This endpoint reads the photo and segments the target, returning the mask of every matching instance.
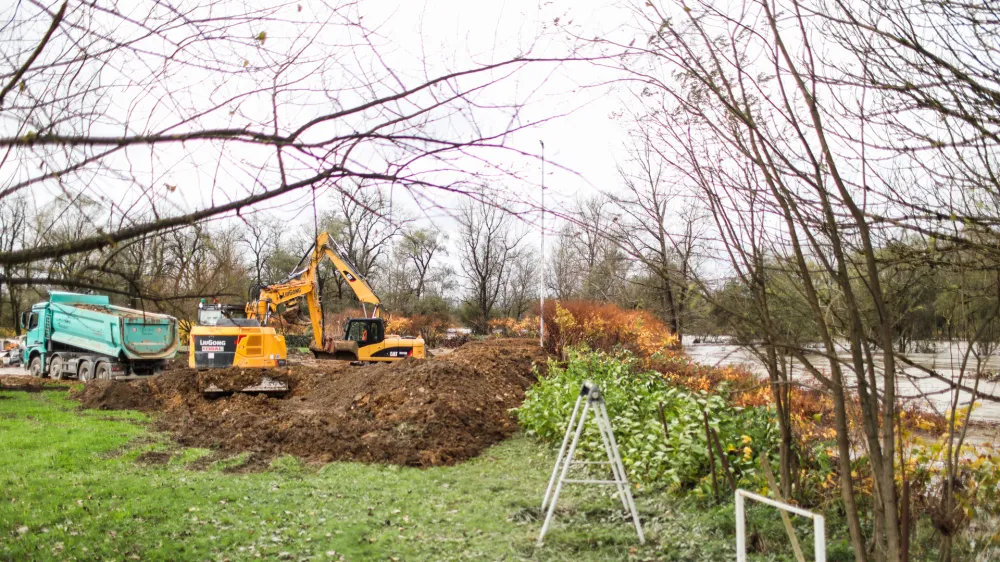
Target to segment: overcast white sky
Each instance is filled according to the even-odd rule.
[[[389,0],[362,0],[359,5],[365,22],[396,49],[400,61],[422,59],[444,71],[476,63],[498,61],[530,48],[532,57],[562,57],[573,42],[565,28],[588,37],[601,33],[628,33],[625,25],[631,14],[614,0],[560,1],[510,0],[495,2],[472,2],[453,0],[426,2],[397,2]],[[584,62],[556,68],[547,64],[528,68],[503,87],[513,95],[545,83],[533,94],[525,112],[525,120],[540,119],[550,115],[568,114],[511,136],[509,146],[528,153],[540,153],[540,140],[545,142],[546,172],[546,206],[553,209],[570,204],[575,197],[586,197],[618,183],[616,164],[624,159],[622,147],[628,133],[623,122],[614,120],[614,113],[622,109],[622,96],[608,88],[582,88],[611,78]],[[493,155],[506,161],[493,163],[518,169],[525,182],[511,180],[503,187],[536,205],[539,200],[540,162],[498,152]],[[288,198],[277,212],[291,220],[312,223],[311,199],[302,193]],[[449,231],[453,225],[444,211],[430,209],[422,222]],[[402,189],[396,188],[394,198],[407,213],[423,214]],[[453,207],[458,200],[442,201],[438,203]],[[392,58],[393,48],[380,50]],[[469,168],[479,165],[470,159]],[[534,221],[537,214],[523,218]],[[456,199],[443,194],[441,199]]]
[[[535,58],[562,58],[578,43],[573,37],[615,36],[625,44],[630,38],[630,8],[614,0],[511,0],[492,2],[359,0],[357,8],[383,63],[412,86],[423,78],[525,55]],[[540,193],[540,160],[516,153],[541,154],[540,140],[546,144],[546,207],[557,211],[578,199],[619,184],[616,166],[623,161],[628,122],[614,119],[628,93],[594,85],[616,77],[588,63],[532,64],[487,91],[489,96],[476,102],[501,105],[525,101],[519,124],[560,117],[510,135],[505,144],[514,150],[491,150],[488,164],[508,172],[507,179],[494,183],[510,196],[505,206],[526,220],[525,228],[534,230]],[[316,25],[332,12],[324,0],[303,0],[282,8],[275,18],[288,22],[268,29],[234,29],[250,38],[265,30],[268,42],[247,50],[246,41],[203,46],[221,64],[237,63],[240,72],[213,72],[179,64],[175,73],[155,77],[149,92],[134,85],[132,72],[155,72],[155,62],[124,59],[86,69],[117,89],[103,94],[99,107],[113,118],[89,124],[91,134],[119,135],[125,122],[134,133],[151,132],[217,104],[201,126],[236,127],[266,123],[272,109],[266,92],[249,96],[232,108],[224,101],[260,87],[273,73],[267,67],[270,54],[288,54],[312,36],[316,47],[308,56],[344,57],[343,68],[366,72],[372,60],[348,60],[363,50],[340,47],[358,40],[350,27]],[[155,204],[159,212],[185,212],[275,186],[273,149],[233,143],[202,148],[190,145],[159,146],[152,152],[139,146],[104,160],[105,167],[77,175],[64,185],[50,184],[30,190],[37,208],[50,206],[54,197],[80,191],[120,217]],[[455,226],[449,212],[461,199],[445,192],[427,192],[432,201],[417,205],[399,185],[393,190],[393,204],[401,212],[448,232]],[[312,223],[312,191],[302,190],[262,205],[257,211],[287,223],[289,233]],[[280,116],[296,124],[330,108],[324,92],[313,88],[302,100],[290,92]],[[0,175],[7,181],[23,180],[42,169],[60,166],[58,150],[22,162],[0,164]],[[144,36],[145,31],[97,13],[90,25],[103,26],[119,40]],[[218,2],[190,9],[215,16],[270,1],[253,2]],[[10,22],[36,15],[38,7],[18,4],[0,7],[0,19]],[[47,16],[31,19],[35,28],[16,32],[13,37],[31,47],[48,26]],[[58,34],[43,55],[54,58],[78,48]],[[29,83],[25,95],[58,97],[57,87],[40,80]],[[484,111],[477,117],[495,130],[507,127],[504,111]],[[151,8],[145,4],[120,4],[125,17],[145,18]],[[169,54],[176,46],[155,36],[140,47]],[[351,75],[347,77],[333,102],[351,106]],[[330,192],[318,194],[320,211],[331,206]],[[1,124],[11,135],[24,134],[17,122]],[[485,164],[469,157],[466,171],[478,172]],[[452,136],[461,136],[464,123],[437,125],[453,127]],[[324,65],[324,73],[339,65]],[[345,123],[348,131],[359,124]]]

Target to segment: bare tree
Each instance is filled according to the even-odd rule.
[[[23,195],[0,199],[0,252],[11,252],[24,248],[28,243],[31,224],[29,217],[30,211],[28,201]],[[15,334],[20,334],[19,316],[22,308],[21,297],[23,289],[20,285],[10,282],[16,277],[28,277],[27,267],[23,265],[5,264],[2,271],[3,279],[3,287],[7,292],[7,299],[10,310],[11,324]]]
[[[682,184],[669,176],[667,163],[657,151],[650,137],[645,132],[638,136],[630,151],[632,157],[627,165],[619,165],[619,172],[625,187],[624,194],[613,194],[610,198],[619,214],[604,231],[630,257],[640,262],[648,274],[646,278],[639,277],[633,280],[652,292],[672,331],[680,338],[683,334],[683,319],[687,311],[696,250],[702,234],[703,215],[686,200]]]
[[[694,183],[702,189],[734,278],[716,291],[704,284],[699,285],[702,293],[723,316],[728,332],[759,359],[766,369],[780,434],[779,448],[780,490],[784,498],[794,497],[798,471],[797,455],[792,423],[792,350],[800,349],[817,336],[808,328],[810,311],[797,287],[794,265],[785,263],[784,257],[775,252],[767,231],[773,216],[772,204],[761,194],[763,190],[753,166],[747,163],[736,173],[730,174],[695,158],[686,158],[684,162]],[[724,189],[729,196],[725,202],[716,193]],[[694,281],[703,283],[699,276]]]
[[[505,147],[507,134],[533,123],[512,118],[526,99],[523,95],[508,103],[483,102],[497,86],[534,60],[528,51],[493,57],[495,62],[448,70],[437,61],[412,60],[402,67],[398,48],[391,63],[382,54],[389,41],[365,26],[356,4],[348,2],[305,4],[290,2],[255,9],[242,2],[223,0],[191,8],[157,0],[128,10],[92,3],[17,3],[0,32],[0,57],[10,63],[0,76],[1,199],[30,189],[41,206],[61,193],[63,206],[78,206],[82,196],[97,204],[86,213],[94,228],[88,233],[59,244],[44,237],[31,247],[0,252],[0,264],[21,264],[107,248],[157,232],[178,228],[268,202],[284,202],[296,192],[352,180],[390,184],[408,192],[462,191],[463,158],[481,158]],[[199,170],[195,177],[178,170]]]
[[[392,209],[391,202],[385,190],[364,186],[361,182],[354,185],[341,187],[337,195],[338,208],[331,217],[329,221],[334,227],[332,234],[341,245],[347,259],[351,262],[362,276],[369,277],[391,254],[394,240],[402,233],[405,226],[412,221],[403,213]]]
[[[414,229],[405,232],[396,248],[398,258],[406,263],[410,267],[403,268],[407,276],[407,284],[413,297],[418,300],[426,294],[427,286],[433,276],[433,269],[442,256],[447,255],[447,235],[435,230],[425,229]]]
[[[522,247],[516,250],[510,258],[511,264],[501,297],[502,307],[505,311],[507,316],[520,320],[532,307],[538,300],[537,288],[538,284],[538,256],[528,248]]]
[[[477,200],[467,202],[461,207],[458,218],[460,229],[459,241],[461,266],[467,282],[466,301],[472,310],[471,324],[476,333],[487,333],[489,322],[501,301],[502,293],[509,280],[516,249],[524,236],[515,234],[512,216],[506,211],[488,202]]]
[[[582,273],[581,294],[583,298],[623,304],[632,268],[629,260],[616,242],[615,238],[608,235],[613,231],[616,222],[615,211],[610,198],[604,195],[600,195],[588,199],[578,201],[572,213],[574,224],[574,235],[570,240],[577,263],[576,265]]]
[[[388,195],[381,188],[346,181],[344,186],[338,186],[334,194],[336,207],[323,215],[320,228],[330,233],[344,259],[351,263],[361,275],[377,286],[386,275],[385,265],[392,253],[395,240],[411,220],[402,213],[393,211]],[[318,281],[323,295],[332,296],[327,287],[336,288],[336,298],[343,303],[354,302],[352,294],[345,294],[346,284],[342,277],[333,270],[331,264],[323,262],[320,268]],[[307,227],[305,238],[312,239],[314,229]]]
[[[577,298],[582,293],[582,276],[574,240],[578,233],[575,226],[571,221],[565,221],[559,230],[554,247],[548,257],[548,271],[546,275],[548,282],[548,290],[554,294],[557,300],[566,300]]]
[[[257,214],[253,214],[242,221],[239,245],[247,250],[247,256],[253,279],[256,285],[265,285],[278,280],[270,269],[271,258],[278,250],[281,244],[281,225],[273,220],[268,220]]]
[[[996,73],[992,59],[976,58],[968,77],[953,62],[972,52],[967,42],[984,36],[974,29],[977,9],[937,3],[914,16],[906,3],[877,2],[870,6],[792,1],[756,2],[721,6],[707,1],[664,6],[653,1],[635,9],[649,41],[639,45],[619,45],[637,57],[621,59],[639,86],[647,131],[654,131],[656,151],[676,181],[698,186],[710,205],[725,250],[756,313],[750,317],[764,353],[781,350],[791,355],[833,398],[839,460],[840,490],[856,560],[900,561],[908,557],[908,502],[897,477],[906,478],[905,464],[898,470],[900,409],[899,380],[916,363],[895,349],[897,317],[905,308],[892,307],[893,289],[885,280],[886,249],[912,231],[963,245],[973,243],[965,233],[957,237],[954,217],[971,217],[964,223],[989,230],[995,215],[981,212],[987,202],[953,192],[962,181],[937,183],[946,167],[929,167],[924,174],[907,173],[913,166],[896,166],[914,154],[914,145],[893,148],[885,139],[898,139],[895,114],[880,104],[910,96],[912,110],[938,112],[935,119],[953,119],[954,129],[919,116],[901,121],[917,142],[963,152],[951,168],[973,165],[978,173],[988,169],[982,157],[990,128],[969,107],[982,108],[991,88],[982,81]],[[807,357],[795,336],[777,325],[767,303],[775,274],[790,280],[822,347],[822,360]],[[872,530],[862,530],[850,460],[859,447],[868,458],[874,482]],[[926,46],[924,18],[944,20],[961,47]],[[827,48],[813,41],[836,28],[856,60],[826,60]],[[987,400],[998,399],[925,368],[926,375]],[[757,226],[747,232],[744,221],[727,219],[752,205],[761,214]],[[934,206],[945,199],[962,204],[948,217]],[[662,217],[663,198],[652,201],[650,225]],[[916,81],[908,74],[925,61],[929,72]],[[850,423],[860,428],[861,442],[852,447]],[[859,418],[849,419],[847,404],[858,403]],[[905,77],[888,82],[883,77],[902,70]],[[782,383],[780,366],[771,381]],[[949,116],[960,105],[968,111]],[[935,31],[927,35],[948,42]],[[871,100],[882,89],[888,95]],[[970,342],[978,337],[966,330]]]

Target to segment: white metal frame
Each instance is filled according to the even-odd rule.
[[[644,535],[621,458],[601,391],[594,383],[585,382],[580,391],[543,499],[542,510],[546,515],[537,543],[540,547],[552,521],[558,499],[564,484],[591,484],[616,486],[623,507],[630,515],[636,530],[640,544],[644,544]],[[608,459],[608,461],[574,461],[574,455],[585,426],[588,414],[593,411]],[[613,480],[581,479],[573,479],[567,478],[572,465],[609,465]]]
[[[816,562],[826,562],[825,535],[825,520],[823,516],[786,503],[780,502],[739,488],[735,494],[736,529],[737,533],[737,562],[747,562],[746,545],[745,512],[745,497],[793,514],[812,519],[814,524],[814,549]]]

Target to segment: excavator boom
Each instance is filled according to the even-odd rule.
[[[381,301],[375,294],[368,282],[358,273],[353,266],[340,257],[339,253],[333,249],[335,244],[329,234],[325,232],[317,236],[315,258],[316,266],[321,258],[325,257],[333,263],[340,274],[345,280],[363,306],[367,314],[367,305],[373,305],[371,317],[375,318],[381,305]]]

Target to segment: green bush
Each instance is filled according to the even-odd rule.
[[[710,466],[702,412],[707,412],[710,427],[716,431],[736,480],[752,477],[761,447],[773,444],[776,431],[768,411],[763,408],[746,409],[734,408],[727,404],[722,396],[671,386],[658,372],[641,370],[635,358],[626,352],[614,354],[571,348],[564,364],[550,360],[547,375],[527,392],[525,402],[517,412],[519,421],[528,434],[555,443],[561,442],[582,383],[589,380],[599,385],[603,392],[625,467],[632,482],[680,487],[698,487],[706,492]],[[586,426],[577,457],[601,461],[605,456],[595,422]],[[665,434],[658,410],[662,403],[669,436]],[[720,461],[716,459],[716,467],[722,479]],[[720,485],[724,490],[725,482],[720,479]]]

